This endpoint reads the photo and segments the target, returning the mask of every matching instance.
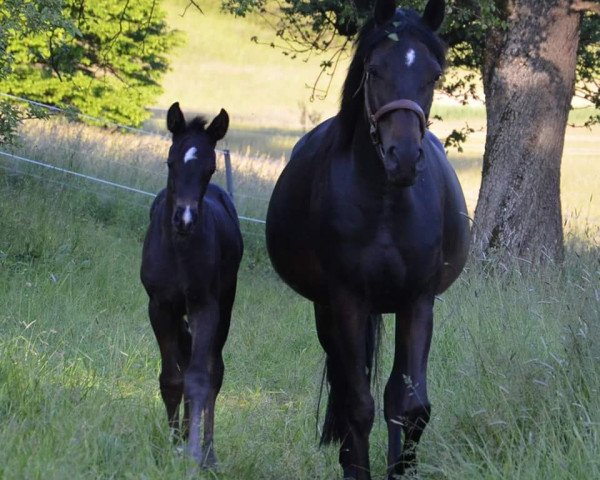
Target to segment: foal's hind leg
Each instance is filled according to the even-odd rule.
[[[430,416],[431,409],[427,394],[426,373],[428,356],[432,333],[433,319],[433,295],[424,295],[396,315],[395,353],[392,372],[384,392],[385,416],[388,427],[388,478],[393,479],[415,465],[415,450]],[[403,431],[405,435],[405,443],[403,451],[401,436]]]
[[[182,313],[178,311],[170,304],[162,304],[152,298],[149,303],[149,315],[152,327],[159,345],[161,357],[161,372],[159,376],[159,380],[161,395],[166,408],[169,424],[177,438],[181,435],[179,421],[179,405],[182,399],[184,383],[183,374],[185,363],[180,346],[180,331],[182,319]]]

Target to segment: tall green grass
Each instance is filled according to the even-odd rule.
[[[0,173],[0,281],[0,477],[5,478],[179,478],[191,472],[191,465],[172,448],[158,389],[159,356],[145,312],[145,297],[138,276],[141,241],[146,222],[146,211],[115,199],[99,210],[89,194],[65,188],[58,189],[40,180]],[[566,264],[521,274],[513,265],[471,262],[457,284],[437,302],[429,374],[433,416],[420,448],[420,478],[528,478],[585,479],[599,476],[600,330],[599,245],[584,238],[568,247]],[[201,478],[322,479],[339,477],[336,448],[317,449],[315,415],[323,356],[316,338],[311,307],[276,278],[264,257],[263,243],[250,240],[241,273],[231,332],[225,351],[226,377],[217,408],[216,446],[221,460],[220,473],[202,473]],[[374,478],[384,477],[386,437],[380,402],[371,448]],[[392,359],[392,318],[388,317],[381,355],[382,382]]]

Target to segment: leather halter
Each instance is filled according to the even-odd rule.
[[[365,70],[364,84],[365,106],[370,128],[370,135],[374,146],[383,160],[385,153],[379,137],[378,128],[378,122],[382,117],[391,112],[398,110],[409,110],[415,113],[418,117],[421,133],[421,138],[423,138],[427,127],[427,123],[424,111],[419,104],[414,101],[407,99],[402,99],[394,100],[382,106],[373,114],[370,104],[368,88],[369,82],[369,72]]]

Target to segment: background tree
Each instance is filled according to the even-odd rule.
[[[448,0],[447,16],[442,34],[450,46],[449,59],[452,66],[466,68],[479,74],[483,82],[487,115],[487,132],[482,174],[482,185],[475,213],[474,249],[477,256],[486,256],[492,253],[521,258],[531,262],[562,259],[564,249],[560,200],[560,165],[568,116],[573,95],[582,96],[600,108],[600,27],[598,2],[578,0]],[[254,10],[273,23],[280,45],[289,56],[317,51],[328,55],[322,64],[323,69],[334,68],[339,58],[349,47],[348,41],[371,11],[375,0],[356,0],[352,2],[337,0],[312,1],[294,0],[223,0],[223,8],[239,16]],[[473,74],[447,78],[442,89],[464,101],[476,94]],[[408,0],[400,3],[422,11],[426,0]],[[587,121],[588,126],[599,120],[596,110]],[[463,132],[455,132],[448,142],[460,140]]]
[[[0,81],[4,80],[11,73],[14,60],[10,47],[12,43],[25,36],[61,28],[65,30],[72,30],[72,24],[62,16],[62,0],[4,0],[0,5]],[[10,142],[14,140],[16,128],[20,119],[29,113],[20,109],[16,109],[13,103],[4,99],[0,99],[0,143]]]
[[[86,114],[137,126],[150,115],[146,108],[160,92],[159,80],[168,67],[165,55],[177,40],[175,33],[169,30],[156,0],[97,0],[93,2],[78,0],[9,0],[0,5],[0,28],[4,34],[0,52],[2,70],[0,80],[0,91],[60,106],[65,105],[73,106]]]

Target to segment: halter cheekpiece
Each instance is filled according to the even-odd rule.
[[[365,74],[363,82],[364,86],[365,106],[370,128],[369,132],[373,144],[382,159],[385,155],[378,131],[378,121],[387,114],[394,111],[401,110],[409,110],[415,113],[418,119],[421,132],[421,138],[423,138],[427,127],[427,123],[424,111],[418,103],[412,100],[406,99],[400,99],[394,100],[382,106],[374,114],[371,108],[368,89],[369,83],[369,73],[365,68]]]

